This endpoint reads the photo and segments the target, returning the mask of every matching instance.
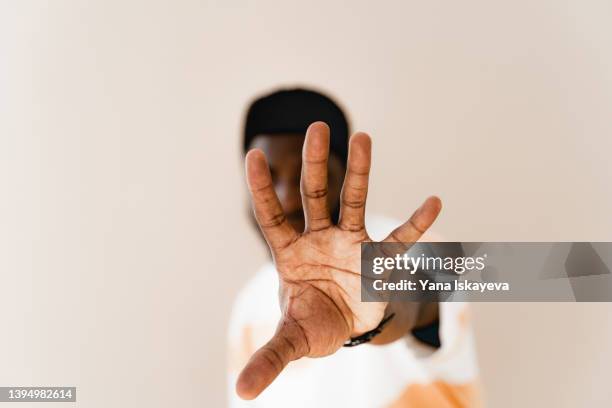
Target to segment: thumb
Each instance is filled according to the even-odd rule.
[[[238,378],[236,386],[236,390],[239,396],[244,399],[254,399],[266,388],[270,385],[286,366],[291,361],[296,360],[308,354],[309,350],[308,343],[302,329],[295,321],[284,318],[280,323],[272,339],[269,341],[254,354],[243,369]]]

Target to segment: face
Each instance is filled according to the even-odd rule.
[[[304,230],[305,224],[300,192],[300,180],[302,156],[302,148],[305,136],[297,134],[277,134],[273,135],[260,135],[256,136],[249,147],[262,149],[269,164],[275,190],[287,218],[291,225],[300,233]],[[344,165],[333,153],[328,159],[328,203],[331,212],[338,206],[341,188],[345,170]]]

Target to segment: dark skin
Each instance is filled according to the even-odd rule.
[[[295,230],[300,232],[304,231],[305,222],[300,191],[300,183],[302,163],[302,149],[304,142],[304,134],[287,134],[259,135],[255,137],[250,145],[250,149],[258,149],[264,152],[270,168],[274,188],[286,217]],[[328,159],[328,208],[337,208],[345,172],[345,165],[333,153]],[[248,212],[253,216],[252,210]]]
[[[346,169],[335,156],[329,156],[329,129],[325,123],[315,122],[309,127],[305,139],[298,135],[261,135],[256,138],[246,156],[246,174],[256,220],[269,247],[279,276],[280,287],[279,296],[282,315],[273,338],[255,353],[241,372],[236,387],[239,396],[245,399],[254,399],[277,377],[289,362],[304,357],[319,357],[334,354],[348,339],[376,328],[385,315],[392,313],[396,315],[372,344],[386,344],[400,339],[413,328],[428,324],[438,318],[437,304],[370,302],[361,302],[360,262],[361,242],[371,241],[365,228],[365,208],[371,159],[371,140],[366,133],[356,133],[351,137]],[[416,242],[435,220],[442,208],[438,197],[429,197],[409,220],[393,231],[383,242]],[[330,211],[340,204],[340,218],[337,226],[331,221]]]

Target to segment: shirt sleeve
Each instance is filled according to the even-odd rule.
[[[278,281],[272,264],[263,267],[257,273],[241,290],[235,299],[230,316],[227,335],[227,391],[228,407],[233,408],[256,408],[262,406],[258,399],[247,401],[243,400],[236,394],[235,386],[239,373],[257,349],[267,341],[274,331],[275,325],[280,315],[276,294],[278,290]]]

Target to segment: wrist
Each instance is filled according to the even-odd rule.
[[[431,325],[439,319],[438,302],[391,302],[386,306],[385,317],[394,314],[394,318],[384,328],[379,335],[372,339],[371,344],[381,345],[388,344],[403,338],[413,330]]]

